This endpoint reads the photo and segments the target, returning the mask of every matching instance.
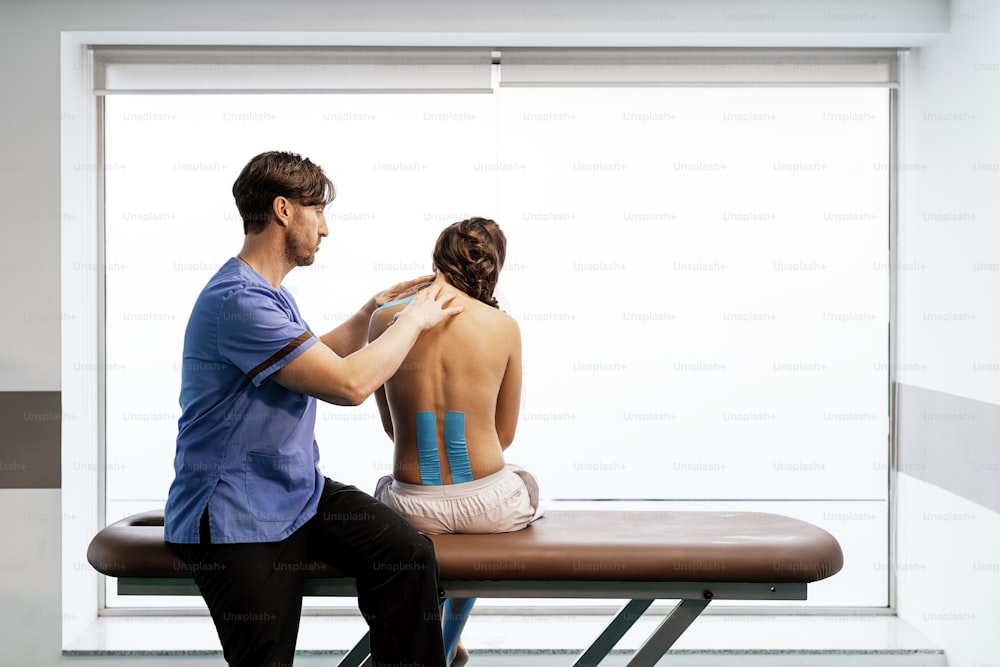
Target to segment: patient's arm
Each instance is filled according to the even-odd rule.
[[[511,352],[497,398],[496,413],[496,429],[501,446],[504,450],[513,442],[516,430],[520,408],[520,402],[522,378],[521,353],[521,339],[518,324],[513,320],[509,320],[510,330],[508,334],[511,344]]]
[[[386,395],[385,387],[383,384],[374,394],[384,431],[385,431],[391,441],[394,441],[394,433],[393,426]]]
[[[394,439],[394,432],[391,415],[388,404],[385,387],[383,384],[374,393],[376,403],[384,430],[392,442]],[[370,318],[368,326],[368,338],[369,342],[373,341],[379,337],[392,322],[391,316],[386,311],[376,311]]]

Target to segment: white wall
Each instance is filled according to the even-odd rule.
[[[971,407],[938,412],[923,402],[923,415],[901,414],[900,418],[918,427],[921,419],[966,421],[944,432],[938,445],[960,457],[965,443],[956,434],[970,432],[985,413],[995,415],[1000,399],[1000,200],[1000,43],[995,39],[1000,25],[1000,4],[992,0],[952,0],[950,35],[911,53],[903,70],[899,243],[898,382],[940,393],[942,405]],[[942,484],[928,483],[935,471],[916,469],[900,476],[898,488],[899,531],[897,608],[900,616],[946,649],[952,667],[1000,665],[1000,517],[993,502],[989,508],[963,497],[963,488],[985,473],[992,476],[997,490],[1000,432],[983,432],[978,436],[989,445],[968,462],[963,473]],[[901,441],[898,448],[905,451],[911,442]],[[935,394],[920,393],[922,401]]]
[[[60,301],[60,242],[90,243],[73,235],[75,219],[84,212],[60,209],[60,136],[71,146],[94,138],[76,133],[83,118],[60,115],[60,31],[125,31],[123,42],[137,31],[163,31],[163,38],[177,40],[179,31],[196,31],[189,39],[212,40],[221,31],[242,31],[236,39],[253,42],[253,31],[286,31],[286,39],[311,40],[295,31],[307,31],[321,42],[327,30],[341,35],[367,34],[421,33],[425,40],[448,39],[483,42],[496,38],[512,44],[759,46],[893,46],[925,43],[947,29],[948,0],[830,0],[806,3],[795,0],[704,0],[593,2],[511,0],[503,3],[373,1],[317,2],[309,0],[224,2],[220,0],[151,0],[141,3],[116,0],[5,0],[0,6],[0,72],[5,94],[0,110],[0,133],[4,159],[0,161],[0,201],[7,203],[0,254],[0,297],[6,308],[0,336],[0,401],[3,392],[64,391],[66,386],[60,363],[61,345],[91,346],[88,340],[61,340],[61,328],[78,304]],[[0,566],[5,605],[0,615],[0,663],[46,666],[62,664],[60,628],[70,615],[70,626],[87,621],[60,607],[63,574],[85,570],[77,541],[91,529],[91,514],[67,513],[60,489],[2,490],[0,533],[16,536],[17,549],[5,549]],[[63,464],[63,474],[76,473],[75,487],[93,485],[94,475],[86,463],[96,459],[88,444],[66,439],[63,458],[83,462],[82,471]],[[63,548],[71,555],[63,562],[59,547],[67,520],[79,525]],[[978,48],[989,49],[992,37],[984,25],[976,31]],[[62,164],[63,172],[91,173],[90,163]],[[93,415],[63,414],[63,419],[93,419]],[[85,591],[80,599],[86,609],[93,594]],[[988,2],[983,0],[974,7],[985,16]],[[107,664],[138,664],[138,658]],[[952,179],[957,197],[959,177]]]
[[[996,198],[1000,179],[1000,42],[995,38],[1000,27],[1000,4],[991,0],[953,0],[950,35],[909,54],[903,72],[900,154],[899,293],[899,382],[1000,405],[1000,280],[1000,201]]]
[[[900,617],[945,650],[949,667],[994,667],[1000,663],[1000,576],[1000,515],[937,486],[904,474],[899,479],[898,557],[895,564],[898,585],[897,612]]]

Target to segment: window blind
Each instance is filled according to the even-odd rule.
[[[491,92],[491,64],[499,62],[500,86],[752,85],[866,85],[890,87],[898,86],[898,52],[893,49],[625,49],[583,48],[575,49],[515,48],[493,51],[483,48],[256,47],[103,47],[94,48],[94,87],[97,94],[173,93],[368,92]]]
[[[482,92],[491,90],[491,51],[487,49],[433,48],[216,47],[100,47],[93,50],[95,92],[99,95],[165,93],[210,93],[397,92]]]
[[[500,86],[619,85],[874,85],[895,87],[898,82],[897,51],[887,49],[538,49],[509,49],[502,52]]]

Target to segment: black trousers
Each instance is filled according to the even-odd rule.
[[[443,667],[445,663],[440,614],[440,595],[437,566],[432,543],[392,509],[356,488],[327,479],[316,516],[282,542],[210,545],[207,532],[207,515],[202,517],[202,544],[173,545],[188,565],[213,618],[227,663],[233,667],[288,667],[292,666],[301,612],[304,576],[312,561],[324,561],[357,578],[358,606],[370,629],[372,660],[375,666]]]

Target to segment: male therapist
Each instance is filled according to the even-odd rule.
[[[428,277],[406,282],[373,297],[354,317],[320,337],[311,332],[282,280],[293,268],[312,264],[322,239],[329,234],[323,212],[335,197],[335,188],[319,166],[291,152],[266,152],[251,159],[234,183],[233,194],[245,228],[243,249],[220,268],[197,298],[185,333],[175,471],[165,510],[165,535],[189,566],[210,611],[229,665],[243,667],[292,665],[299,623],[305,571],[313,560],[322,560],[357,578],[359,608],[370,627],[373,664],[444,665],[437,566],[431,542],[394,511],[357,489],[324,477],[318,469],[319,452],[314,436],[317,399],[340,405],[358,405],[393,375],[421,333],[463,310],[449,305],[455,294],[434,285],[421,290]],[[368,320],[378,305],[416,293],[385,334],[367,345]]]

